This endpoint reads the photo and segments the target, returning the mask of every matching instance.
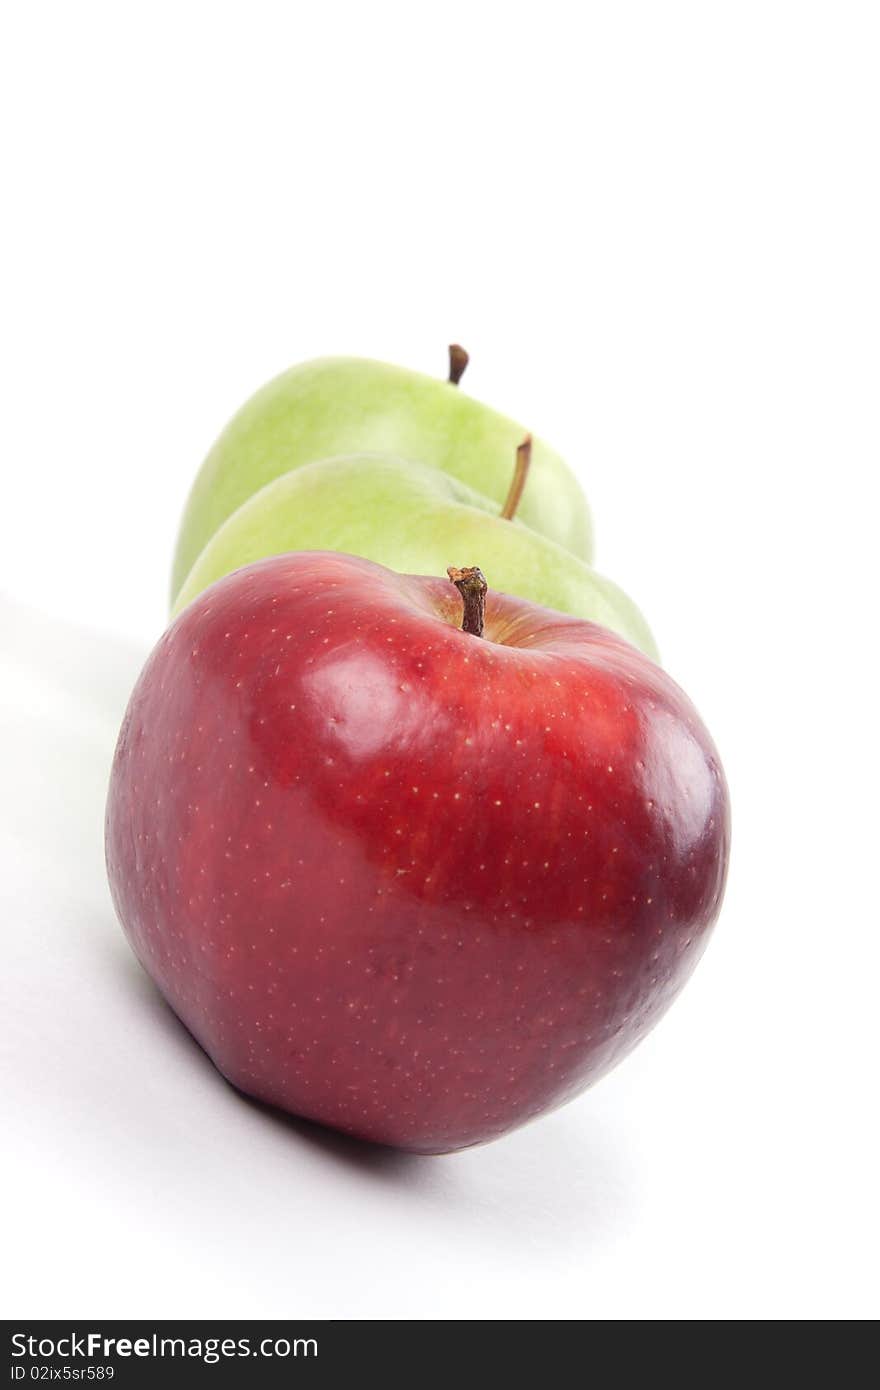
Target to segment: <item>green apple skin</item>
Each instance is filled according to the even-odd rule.
[[[293,367],[263,387],[238,411],[210,451],[196,479],[184,511],[173,565],[172,598],[176,595],[199,554],[219,526],[251,495],[277,476],[321,459],[364,451],[411,458],[440,469],[479,490],[501,509],[511,480],[517,447],[526,433],[525,428],[466,395],[461,387],[406,369],[366,359],[324,358]],[[560,457],[542,442],[534,439],[529,484],[519,510],[520,520],[585,560],[592,559],[592,531],[588,507],[576,478]]]
[[[250,563],[283,552],[313,550],[340,551],[364,557],[403,573],[443,576],[448,566],[480,565],[492,589],[531,600],[537,604],[601,624],[615,631],[656,661],[658,649],[639,609],[619,588],[565,548],[517,521],[500,518],[494,501],[434,467],[384,456],[360,454],[320,461],[292,471],[264,486],[220,526],[198,557],[177,599],[175,615],[214,581]]]

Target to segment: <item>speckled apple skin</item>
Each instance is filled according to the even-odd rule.
[[[135,687],[120,735],[111,778],[105,830],[109,878],[118,915],[136,955],[181,1019],[233,1085],[258,1099],[363,1138],[425,1154],[451,1151],[494,1138],[576,1095],[628,1052],[667,1008],[700,956],[722,900],[729,845],[729,800],[717,751],[688,698],[656,664],[606,629],[489,591],[484,639],[460,632],[461,600],[448,580],[402,576],[351,555],[308,552],[262,560],[202,592],[161,638]]]

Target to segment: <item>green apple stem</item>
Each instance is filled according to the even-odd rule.
[[[469,355],[465,349],[457,344],[451,344],[448,349],[449,357],[449,363],[448,382],[454,386],[458,385],[467,367],[469,360]]]
[[[488,586],[482,571],[476,566],[461,568],[450,566],[446,570],[450,580],[458,589],[463,601],[463,610],[462,631],[477,637],[482,637],[485,613],[485,598]]]
[[[516,463],[514,472],[506,499],[500,515],[502,519],[512,519],[515,515],[522,497],[531,464],[532,444],[532,435],[528,433],[516,450]]]

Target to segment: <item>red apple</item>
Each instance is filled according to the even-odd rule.
[[[158,643],[133,692],[115,755],[107,813],[107,861],[115,906],[135,953],[183,1022],[234,1086],[268,1103],[358,1136],[417,1152],[438,1153],[489,1140],[574,1096],[628,1052],[670,1004],[701,954],[722,898],[729,842],[728,799],[719,757],[691,702],[663,671],[626,642],[600,627],[489,590],[483,637],[462,630],[463,598],[447,579],[401,576],[365,560],[335,553],[297,553],[251,565],[210,587],[185,610]],[[457,573],[474,628],[482,594]]]

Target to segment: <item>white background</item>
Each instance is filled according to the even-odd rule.
[[[393,3],[9,5],[0,35],[0,127],[3,131],[0,710],[3,1080],[12,1124],[3,1148],[6,1315],[643,1318],[856,1317],[876,1314],[878,863],[877,767],[878,161],[877,7],[850,3]],[[669,1018],[619,1071],[563,1111],[487,1148],[441,1159],[395,1157],[265,1114],[234,1095],[186,1036],[133,963],[113,918],[101,861],[103,799],[113,740],[135,672],[161,627],[176,523],[195,468],[225,419],[260,382],[292,362],[328,352],[364,353],[441,374],[451,338],[472,351],[466,388],[541,432],[576,466],[595,509],[599,564],[643,604],[670,669],[697,701],[725,757],[735,810],[729,897],[708,955]]]

